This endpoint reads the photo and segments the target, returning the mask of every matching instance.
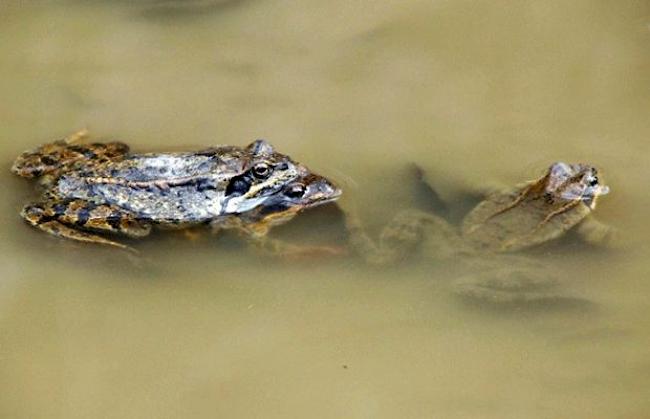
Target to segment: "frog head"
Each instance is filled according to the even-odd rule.
[[[339,198],[342,193],[341,189],[325,177],[313,173],[309,173],[289,183],[279,192],[268,198],[260,208],[260,213],[265,214],[290,210],[294,212],[299,212],[305,209],[332,202]]]
[[[552,164],[546,176],[546,181],[545,192],[564,200],[571,201],[580,200],[591,209],[595,209],[595,201],[598,196],[607,194],[609,191],[609,187],[602,184],[598,176],[598,171],[595,167],[584,164],[570,164],[559,162]]]
[[[260,205],[245,213],[241,214],[249,223],[263,223],[269,227],[285,223],[306,209],[332,202],[338,199],[342,193],[341,189],[325,177],[312,173],[306,173],[288,183],[278,192],[270,196]]]
[[[242,172],[230,179],[225,191],[225,198],[223,204],[223,212],[228,214],[246,212],[265,202],[268,198],[280,191],[290,182],[309,173],[308,169],[292,160],[289,156],[276,152],[273,146],[265,140],[256,140],[246,148],[246,154]]]

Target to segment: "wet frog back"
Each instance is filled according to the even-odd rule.
[[[61,197],[109,203],[122,207],[138,216],[158,223],[199,222],[207,220],[219,214],[226,187],[229,179],[242,170],[242,158],[232,155],[241,153],[229,148],[225,150],[216,150],[210,153],[170,153],[133,155],[117,163],[95,167],[91,169],[67,174],[61,177],[55,185],[54,192]]]

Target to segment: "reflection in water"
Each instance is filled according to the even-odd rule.
[[[0,232],[0,413],[10,418],[142,417],[643,417],[648,410],[649,334],[646,193],[648,142],[648,6],[638,2],[424,2],[261,2],[75,2],[41,5],[10,0],[0,4],[0,91],[5,99],[0,105],[4,221]],[[613,191],[599,202],[598,217],[624,231],[627,250],[613,253],[568,243],[537,250],[535,257],[567,274],[562,288],[595,306],[595,310],[486,310],[451,298],[448,285],[455,273],[452,264],[413,262],[376,270],[354,259],[291,261],[258,258],[228,236],[188,241],[178,234],[159,234],[137,244],[145,259],[134,261],[119,252],[54,240],[24,225],[17,214],[23,204],[36,196],[32,187],[8,172],[18,152],[86,126],[99,135],[127,141],[136,151],[187,149],[225,143],[240,145],[262,136],[317,172],[340,177],[345,199],[360,209],[371,232],[376,232],[401,209],[426,203],[418,198],[407,166],[414,161],[442,180],[441,198],[453,197],[457,184],[472,187],[485,182],[513,184],[558,160],[588,162],[602,169]],[[276,234],[297,242],[340,241],[345,236],[338,212],[324,208],[303,214]]]

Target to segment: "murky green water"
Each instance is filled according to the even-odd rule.
[[[0,418],[200,418],[229,417],[392,418],[638,418],[650,416],[650,268],[647,245],[650,165],[650,3],[638,1],[298,1],[162,1],[28,2],[5,0],[0,5],[0,161],[3,167],[0,242]],[[188,242],[178,235],[159,235],[138,245],[147,260],[141,267],[111,249],[82,246],[51,238],[23,224],[16,212],[34,195],[30,184],[9,174],[10,161],[22,150],[82,128],[128,141],[137,150],[190,148],[214,144],[242,144],[261,135],[298,160],[338,180],[345,187],[345,200],[356,200],[371,228],[380,229],[398,210],[417,203],[405,166],[413,161],[448,178],[513,183],[535,176],[552,160],[589,161],[601,167],[613,192],[601,201],[598,217],[624,231],[626,248],[618,253],[550,250],[539,256],[566,269],[572,279],[566,287],[595,303],[596,310],[489,311],[462,304],[449,294],[446,272],[415,264],[376,271],[353,259],[292,262],[264,259],[224,240]],[[295,241],[340,240],[344,233],[336,215],[325,209],[306,214],[278,234]]]

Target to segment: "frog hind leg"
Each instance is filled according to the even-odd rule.
[[[376,266],[389,266],[397,264],[413,255],[424,241],[425,237],[428,238],[427,242],[440,243],[440,248],[429,248],[435,258],[447,258],[447,248],[453,248],[456,252],[456,247],[450,246],[451,240],[460,244],[460,239],[454,229],[441,217],[418,210],[406,210],[398,213],[390,223],[383,229],[376,243],[365,231],[361,222],[355,211],[346,212],[346,225],[349,235],[350,246],[368,264]]]
[[[120,207],[109,204],[96,204],[81,200],[70,200],[65,203],[67,208],[61,216],[61,221],[67,224],[73,224],[81,228],[93,231],[110,233],[125,236],[131,238],[141,238],[150,234],[152,227],[150,223],[140,220],[132,213]]]
[[[78,241],[109,245],[132,251],[133,249],[121,243],[106,238],[94,232],[105,232],[116,233],[134,238],[146,236],[151,231],[151,226],[133,219],[131,215],[122,209],[106,204],[97,205],[79,200],[70,200],[68,201],[50,201],[43,203],[30,204],[25,207],[21,214],[28,223],[48,233],[53,235]]]
[[[112,246],[127,250],[134,250],[125,245],[105,238],[101,236],[71,227],[55,219],[53,219],[43,213],[43,208],[36,204],[30,204],[24,208],[21,215],[28,223],[41,230],[47,233],[55,236],[82,242],[103,244]]]
[[[82,161],[103,161],[118,158],[128,153],[129,148],[125,143],[117,142],[84,144],[82,142],[88,139],[88,133],[85,129],[63,139],[43,145],[23,153],[14,161],[11,170],[16,175],[27,178],[35,178],[56,173]]]

